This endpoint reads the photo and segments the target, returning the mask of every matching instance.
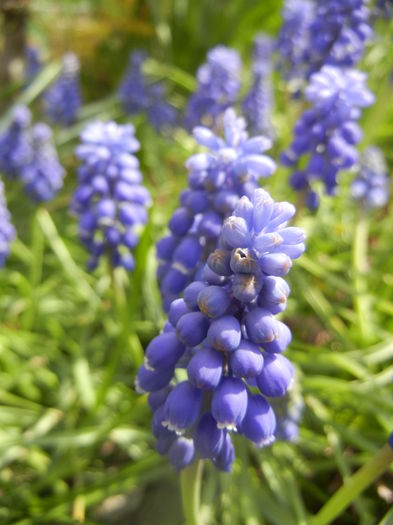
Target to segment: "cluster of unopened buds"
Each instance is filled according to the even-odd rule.
[[[287,226],[287,222],[293,217],[296,208],[287,202],[276,203],[264,189],[255,189],[250,198],[244,196],[238,202],[232,215],[225,220],[217,248],[210,254],[199,279],[188,285],[184,291],[184,298],[175,299],[170,306],[168,320],[162,333],[152,340],[146,351],[145,362],[138,372],[136,386],[139,392],[149,392],[149,403],[153,413],[153,432],[157,439],[157,451],[168,456],[175,468],[182,469],[194,461],[196,455],[202,459],[210,459],[219,469],[230,470],[235,455],[230,433],[237,431],[260,447],[270,444],[275,440],[276,418],[268,399],[284,396],[293,379],[293,366],[283,354],[292,339],[289,327],[274,317],[285,309],[290,289],[283,277],[291,268],[292,260],[303,254],[305,234],[300,228]],[[179,382],[175,371],[180,368],[186,368],[187,379]]]

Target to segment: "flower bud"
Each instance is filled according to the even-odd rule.
[[[198,310],[198,296],[201,291],[206,288],[206,284],[201,281],[195,281],[187,286],[184,291],[184,300],[190,310]]]
[[[173,369],[185,350],[185,347],[177,338],[175,333],[163,333],[154,338],[147,347],[145,357],[145,366],[149,369],[156,369],[160,370],[169,368]]]
[[[247,313],[245,322],[249,338],[253,343],[259,344],[273,341],[276,333],[276,321],[269,311],[260,308],[256,308]]]
[[[189,363],[187,369],[189,381],[196,387],[204,390],[207,389],[213,389],[217,387],[220,382],[223,369],[223,361],[222,354],[208,347],[204,347],[196,351]]]
[[[193,223],[194,219],[188,212],[185,208],[178,208],[173,214],[169,222],[169,228],[173,234],[177,236],[182,237],[186,234],[191,227]]]
[[[232,271],[230,266],[231,254],[230,250],[217,249],[209,255],[207,262],[208,267],[214,272],[218,275],[223,276],[227,276],[231,275]]]
[[[259,265],[254,253],[250,250],[246,248],[237,248],[232,251],[230,260],[230,264],[231,270],[235,273],[242,273],[247,274],[256,273],[254,274],[260,273]]]
[[[206,316],[211,318],[215,318],[223,315],[229,306],[231,301],[230,297],[228,293],[224,288],[217,286],[208,286],[203,289],[199,294],[197,299],[199,308],[202,313]]]
[[[272,443],[275,439],[276,420],[274,412],[269,403],[260,395],[256,395],[248,394],[248,404],[246,414],[241,425],[241,432],[259,447],[267,446]]]
[[[241,330],[239,322],[235,317],[228,315],[213,320],[211,323],[207,333],[207,339],[211,347],[224,352],[230,352],[236,350],[240,343],[241,337]]]
[[[220,470],[226,472],[230,472],[233,462],[235,458],[235,453],[230,434],[226,431],[224,439],[223,444],[219,453],[213,460],[214,465]]]
[[[261,275],[255,274],[235,274],[232,280],[232,286],[233,296],[241,302],[248,303],[254,300],[258,295],[262,287],[262,279]]]
[[[169,368],[162,370],[148,370],[143,364],[139,369],[135,381],[135,388],[138,393],[143,393],[156,391],[161,389],[168,385],[173,377],[174,370]]]
[[[290,330],[285,323],[279,322],[281,321],[276,320],[276,325],[275,338],[272,342],[264,343],[262,345],[263,349],[271,353],[280,353],[284,352],[290,343],[292,339],[292,335]]]
[[[237,378],[229,377],[223,377],[219,385],[213,394],[211,405],[212,414],[217,423],[218,428],[225,428],[233,430],[239,426],[245,415],[247,407],[247,390],[242,380]]]
[[[209,326],[209,321],[201,312],[192,312],[184,315],[180,318],[176,326],[176,332],[179,339],[185,344],[189,346],[194,347],[201,343],[206,337]]]
[[[193,425],[197,419],[201,408],[202,396],[202,391],[196,388],[188,381],[184,381],[175,386],[168,396],[164,406],[164,420],[163,424],[169,429],[181,434],[189,427]]]
[[[194,440],[195,448],[201,460],[202,459],[212,459],[218,455],[223,445],[224,439],[224,431],[220,428],[217,427],[217,422],[209,412],[206,412],[201,418],[195,430]]]
[[[272,314],[276,314],[284,310],[285,310],[290,290],[289,286],[283,278],[272,276],[267,276],[263,281],[263,286],[258,298],[258,304],[263,308],[270,311]]]
[[[222,230],[222,236],[226,243],[231,246],[235,248],[239,247],[241,248],[245,248],[249,245],[250,239],[250,234],[247,223],[244,219],[240,217],[230,216],[224,223]]]
[[[169,450],[168,456],[169,460],[174,467],[177,471],[182,470],[193,462],[195,457],[195,449],[194,445],[193,440],[181,436],[176,439],[171,446]]]
[[[273,213],[274,207],[274,202],[269,193],[262,189],[263,188],[258,188],[253,192],[251,200],[254,209],[253,214],[253,224],[255,232],[260,232],[267,225],[270,220]]]
[[[264,353],[264,366],[262,372],[257,378],[258,387],[261,393],[269,397],[283,397],[293,381],[294,370],[290,361],[280,354],[272,354]]]
[[[288,273],[292,266],[292,262],[290,257],[285,253],[268,253],[260,258],[260,266],[263,272],[269,275],[278,276],[282,276]]]
[[[180,298],[179,299],[175,299],[171,304],[169,309],[168,318],[168,319],[172,326],[176,326],[177,323],[181,317],[187,313],[191,312],[190,311],[185,302],[184,299]]]
[[[262,370],[264,362],[264,358],[258,346],[249,341],[242,339],[238,348],[230,354],[230,367],[232,372],[235,377],[244,378],[248,379],[259,375]]]
[[[201,257],[202,249],[198,240],[196,237],[186,237],[179,243],[173,254],[173,261],[186,269],[191,269],[195,268]]]
[[[174,252],[178,244],[179,240],[175,237],[171,235],[167,235],[169,236],[164,237],[158,241],[156,245],[157,255],[158,259],[166,261],[171,261]]]
[[[174,268],[169,268],[164,277],[163,277],[161,289],[166,294],[172,294],[176,295],[182,291],[187,282],[188,276]]]
[[[216,213],[212,211],[207,211],[209,212],[204,213],[202,218],[199,224],[198,229],[201,235],[205,236],[209,239],[217,239],[220,234],[222,226],[222,218]]]

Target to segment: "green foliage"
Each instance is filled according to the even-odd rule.
[[[0,271],[0,523],[16,525],[86,523],[182,524],[177,474],[154,451],[147,400],[134,392],[133,381],[147,344],[165,322],[155,281],[155,242],[162,234],[186,181],[184,161],[196,147],[183,131],[177,130],[173,137],[158,137],[141,116],[134,120],[141,146],[141,167],[155,203],[136,254],[137,270],[131,275],[119,270],[111,272],[103,265],[92,275],[84,270],[87,255],[78,242],[76,220],[68,213],[68,203],[75,185],[75,161],[71,154],[82,126],[91,118],[118,118],[126,120],[111,93],[121,75],[130,48],[141,44],[153,50],[148,72],[171,81],[174,99],[181,105],[192,86],[193,74],[208,48],[217,43],[235,45],[246,60],[254,33],[262,29],[274,33],[279,26],[281,2],[248,0],[197,0],[84,2],[72,0],[62,2],[32,1],[31,33],[40,42],[57,42],[57,49],[88,47],[82,55],[85,93],[88,100],[76,125],[56,132],[56,141],[67,170],[66,186],[57,199],[44,208],[31,205],[14,182],[7,183],[8,204],[19,236],[6,267]],[[238,457],[231,475],[219,474],[208,466],[204,472],[200,521],[206,525],[304,525],[353,471],[365,464],[384,443],[393,427],[393,401],[391,385],[393,370],[393,274],[390,251],[393,244],[392,208],[362,216],[348,196],[350,173],[343,176],[338,197],[322,199],[321,208],[314,217],[298,203],[297,223],[308,231],[307,253],[296,263],[290,279],[292,292],[285,318],[295,335],[288,353],[297,368],[306,407],[298,444],[280,442],[259,452],[240,438],[235,441]],[[378,95],[377,103],[364,115],[365,144],[375,143],[382,147],[392,168],[393,156],[390,148],[393,131],[393,103],[390,76],[393,65],[392,26],[380,20],[377,38],[362,64],[370,73],[370,86]],[[392,524],[392,469],[376,485],[368,489],[336,522],[342,524]],[[276,79],[277,103],[275,122],[279,136],[275,156],[289,143],[292,126],[302,105],[288,99],[280,79]],[[59,68],[54,60],[19,98],[40,113],[39,95]],[[294,199],[282,167],[265,186],[277,200]],[[54,18],[67,14],[58,31],[50,26]],[[74,42],[75,36],[92,34],[92,43],[86,40]],[[76,15],[84,20],[71,28]],[[3,90],[0,97],[9,97],[10,90]]]

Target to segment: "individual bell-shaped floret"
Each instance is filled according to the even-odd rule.
[[[255,395],[248,393],[248,399],[247,410],[240,429],[242,433],[259,447],[262,447],[271,444],[275,439],[276,420],[274,412],[269,404],[263,396],[259,395]]]
[[[247,390],[243,381],[237,378],[227,376],[222,378],[221,382],[213,394],[211,408],[212,414],[219,428],[224,428],[234,430],[240,425],[245,415],[247,408]]]
[[[196,388],[188,381],[184,381],[175,386],[168,396],[164,408],[165,419],[164,424],[169,429],[181,434],[189,427],[195,423],[200,413],[202,398],[202,391]]]
[[[219,385],[222,376],[223,368],[223,358],[221,353],[207,346],[196,351],[189,363],[187,369],[188,377],[191,383],[192,383],[198,388],[205,390],[211,390],[215,388]]]
[[[257,378],[257,384],[261,393],[269,397],[283,397],[285,394],[292,384],[294,372],[293,366],[287,358],[280,354],[271,354],[265,353],[264,358],[264,366],[261,373]]]
[[[225,432],[222,428],[218,428],[217,423],[211,414],[207,411],[201,418],[195,430],[194,439],[195,448],[200,459],[213,459],[219,454],[223,445]]]

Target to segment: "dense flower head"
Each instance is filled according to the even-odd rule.
[[[55,124],[70,125],[77,119],[78,113],[82,103],[80,80],[80,66],[78,57],[73,53],[66,53],[62,59],[62,67],[60,75],[53,85],[49,88],[45,94],[45,107],[48,118]]]
[[[27,164],[31,158],[32,154],[31,134],[31,115],[29,109],[24,106],[16,106],[13,110],[11,123],[0,138],[0,170],[9,177],[17,177],[19,173],[20,168]]]
[[[207,53],[207,62],[200,66],[197,72],[197,90],[191,95],[186,109],[185,122],[187,129],[191,129],[195,126],[202,124],[215,125],[217,120],[224,111],[236,101],[241,85],[240,78],[242,63],[238,52],[231,48],[220,45],[213,48]]]
[[[134,135],[134,128],[131,124],[119,125],[114,122],[98,122],[89,123],[81,134],[81,144],[76,148],[75,153],[82,163],[78,170],[79,185],[73,197],[71,207],[80,217],[79,236],[91,255],[88,265],[93,270],[97,265],[101,255],[106,254],[114,267],[121,266],[131,271],[134,267],[132,252],[138,242],[139,229],[147,222],[148,216],[147,208],[151,201],[149,192],[142,184],[142,175],[139,168],[139,162],[134,154],[139,148],[139,143]]]
[[[274,45],[273,39],[264,34],[259,34],[255,39],[254,43],[252,73],[253,71],[253,82],[250,90],[243,101],[243,110],[250,128],[253,133],[260,133],[268,137],[274,138],[275,132],[271,120],[271,116],[274,102],[274,98],[271,75],[272,67],[271,59]]]
[[[283,164],[292,167],[291,186],[298,191],[307,190],[306,201],[310,208],[318,208],[318,201],[315,193],[312,188],[312,182],[318,179],[322,181],[328,194],[334,194],[337,184],[337,177],[340,171],[354,166],[358,159],[357,144],[362,139],[362,132],[357,122],[361,115],[361,108],[371,105],[374,100],[373,94],[366,88],[366,75],[360,71],[348,69],[344,70],[330,66],[324,66],[321,71],[313,75],[305,92],[307,100],[311,103],[311,107],[305,110],[295,125],[294,138],[291,145],[281,158]],[[304,167],[298,166],[306,159]]]
[[[8,256],[9,255],[10,245],[12,241],[15,237],[15,231],[14,227],[11,222],[10,214],[7,208],[4,189],[4,184],[0,178],[0,268],[3,267]]]
[[[190,464],[196,458],[209,459],[221,470],[229,471],[235,455],[230,433],[237,431],[260,447],[268,445],[275,440],[276,418],[268,398],[281,398],[292,385],[294,368],[283,354],[291,340],[291,331],[274,316],[285,309],[290,290],[283,277],[290,269],[293,260],[303,254],[305,236],[303,230],[287,225],[295,212],[295,207],[286,202],[275,203],[266,191],[257,187],[250,196],[239,199],[233,213],[224,222],[217,249],[212,251],[198,278],[185,289],[184,298],[175,299],[170,305],[168,321],[163,331],[147,346],[144,365],[140,368],[136,380],[136,389],[141,392],[149,392],[149,404],[153,412],[153,432],[157,440],[157,449],[160,454],[167,454],[174,467],[179,470]],[[188,378],[180,383],[176,377],[176,368],[186,368]]]
[[[180,198],[181,207],[176,210],[169,222],[170,233],[157,243],[157,253],[159,261],[158,276],[165,309],[167,309],[173,300],[181,295],[185,287],[194,280],[197,273],[201,271],[209,253],[217,246],[223,220],[232,210],[241,196],[250,195],[257,186],[260,178],[270,176],[276,167],[271,158],[261,153],[271,147],[271,141],[263,137],[248,138],[243,118],[238,118],[232,109],[228,109],[224,116],[224,137],[217,136],[210,129],[203,127],[195,127],[193,134],[199,144],[206,147],[208,151],[191,156],[186,163],[189,174],[189,187],[182,194]]]
[[[158,82],[152,83],[143,72],[143,66],[148,57],[146,53],[142,51],[134,51],[130,55],[127,69],[118,91],[118,95],[123,106],[126,112],[131,115],[143,112],[146,114],[149,121],[157,131],[173,126],[177,118],[177,112],[175,108],[166,101],[167,96],[166,87],[163,82]]]
[[[52,199],[63,186],[64,169],[60,163],[56,149],[53,140],[52,132],[49,126],[44,123],[38,123],[33,126],[31,135],[32,151],[32,155],[28,163],[20,168],[19,177],[23,185],[26,192],[36,201],[46,201]]]
[[[278,69],[283,72],[285,79],[289,82],[289,86],[295,91],[299,88],[304,76],[304,64],[303,60],[304,54],[309,44],[309,29],[314,16],[315,3],[311,0],[286,0],[284,4],[282,16],[283,20],[282,26],[276,42],[276,49],[278,53]]]
[[[365,43],[372,35],[372,30],[368,21],[369,15],[368,0],[316,0],[315,16],[310,26],[310,37],[303,58],[308,67],[308,76],[319,70],[325,65],[330,65],[340,67],[352,67],[360,60],[364,52]]]
[[[352,198],[363,203],[366,208],[375,208],[382,207],[387,203],[389,196],[389,179],[387,173],[387,167],[383,153],[377,146],[369,146],[360,157],[360,160],[356,170],[356,176],[351,185],[351,194]]]

